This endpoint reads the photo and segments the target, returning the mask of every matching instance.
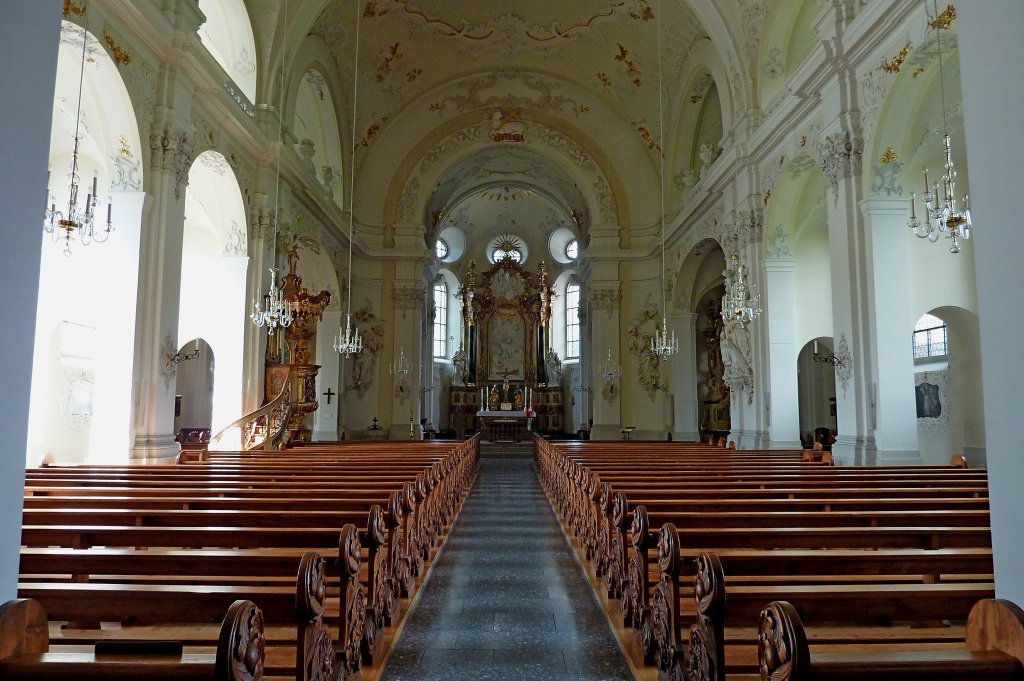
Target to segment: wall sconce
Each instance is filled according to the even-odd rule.
[[[200,356],[199,342],[196,338],[193,351],[185,353],[181,352],[178,352],[172,355],[168,354],[165,359],[167,367],[172,369],[183,362],[196,359]]]
[[[821,356],[818,352],[818,342],[815,340],[813,344],[813,361],[818,362],[831,364],[834,367],[844,366],[847,360],[847,356],[837,356],[833,353],[827,356]]]

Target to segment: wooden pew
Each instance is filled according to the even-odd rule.
[[[880,679],[886,681],[1019,681],[1024,678],[1024,610],[1009,601],[985,598],[973,607],[968,618],[965,649],[957,651],[927,652],[908,651],[869,655],[850,653],[812,654],[805,629],[796,608],[786,601],[773,601],[759,614],[758,655],[761,679],[767,681],[784,677],[790,681],[823,681],[857,679]]]
[[[240,466],[208,462],[195,474],[196,467],[130,467],[54,468],[35,473],[26,498],[26,523],[25,539],[49,546],[190,546],[261,547],[266,545],[337,547],[337,533],[318,529],[354,513],[353,504],[334,500],[335,493],[389,492],[387,513],[378,507],[353,535],[355,575],[360,575],[359,539],[369,539],[399,550],[387,554],[396,558],[409,546],[410,563],[421,565],[471,482],[479,455],[475,447],[461,447],[455,456],[432,453],[399,461],[370,456],[353,466],[335,452],[313,453],[297,462],[283,455]],[[77,583],[71,589],[103,592],[112,587],[146,593],[189,586],[180,574],[209,582],[209,591],[255,588],[254,583],[264,581],[271,590],[282,582],[280,558],[269,553],[288,549],[248,549],[261,554],[246,567],[260,566],[258,571],[243,578],[228,566],[233,558],[247,559],[246,549],[131,549],[89,551],[90,584]],[[360,663],[382,638],[356,636],[340,641],[342,676],[357,675]],[[54,549],[25,549],[25,568],[43,570],[68,566],[79,557]],[[349,608],[330,606],[330,617],[387,619],[373,614],[381,609],[353,598]],[[46,589],[51,596],[70,597],[69,585],[56,582],[29,581],[24,588]],[[154,508],[153,503],[166,502],[167,491],[181,490],[174,498],[187,500],[188,513],[172,502],[171,509]],[[301,502],[309,487],[320,496],[320,509],[309,512]],[[77,515],[78,525],[50,525],[63,515]],[[372,487],[376,482],[349,485],[349,481],[378,478],[386,484],[383,489]],[[95,499],[119,500],[113,509],[98,508]],[[339,574],[346,563],[344,555],[331,566]],[[62,506],[41,501],[34,505],[33,499],[62,499]],[[261,507],[261,498],[279,506],[269,510]],[[82,565],[74,573],[54,572],[82,579]],[[387,615],[397,621],[397,599]],[[104,524],[120,520],[132,523],[131,527]],[[371,569],[363,573],[372,575],[375,561],[367,560]],[[159,618],[159,608],[153,605],[152,617]],[[366,575],[367,589],[375,581]],[[402,570],[386,571],[394,577]],[[87,500],[76,508],[76,499]],[[133,569],[144,574],[125,574]],[[57,478],[61,486],[50,485]]]
[[[71,622],[94,621],[121,622],[125,620],[161,624],[191,623],[202,624],[210,621],[224,610],[224,605],[247,595],[265,604],[262,617],[277,633],[289,629],[293,632],[285,639],[272,637],[269,643],[274,647],[295,650],[295,658],[278,672],[294,673],[299,681],[311,678],[330,679],[335,662],[333,653],[324,660],[325,651],[333,650],[334,639],[324,621],[328,595],[324,560],[316,552],[305,552],[293,567],[293,584],[272,586],[241,584],[185,584],[113,582],[23,582],[19,584],[19,596],[37,601],[52,619]],[[348,540],[347,558],[341,567],[340,597],[342,610],[329,613],[338,630],[339,661],[343,677],[348,678],[353,654],[358,661],[362,642],[363,612],[365,607],[361,590],[352,575],[352,552],[356,551],[354,529],[349,525],[342,539]],[[102,571],[115,575],[121,565],[114,554],[108,557]],[[187,552],[181,552],[176,567],[185,567]],[[91,641],[102,642],[104,632],[96,631]],[[80,631],[75,637],[79,641],[91,639]],[[244,567],[236,562],[235,572]],[[303,663],[293,667],[296,658]],[[131,636],[131,628],[123,630]]]
[[[261,611],[251,601],[237,600],[229,606],[221,624],[215,654],[183,654],[181,644],[176,642],[137,642],[119,645],[99,644],[90,652],[50,652],[46,611],[37,601],[18,599],[0,605],[0,678],[12,681],[38,681],[76,679],[87,681],[148,681],[252,681],[262,677],[264,665],[264,625]],[[328,681],[331,676],[317,675],[306,677]]]

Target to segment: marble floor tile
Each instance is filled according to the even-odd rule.
[[[485,451],[477,479],[406,623],[379,681],[499,681],[525,679],[539,681],[633,681],[633,676],[581,569],[576,562],[540,486],[531,459],[501,457],[499,452]]]

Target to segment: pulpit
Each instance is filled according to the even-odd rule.
[[[316,381],[319,365],[310,363],[311,350],[315,348],[316,328],[330,299],[330,291],[324,290],[314,294],[305,289],[296,271],[298,260],[298,247],[284,247],[288,254],[289,272],[282,280],[281,296],[292,308],[293,322],[281,331],[268,333],[265,372],[265,403],[279,393],[283,382],[290,375],[293,402],[288,421],[289,440],[310,440],[312,414],[318,407]]]

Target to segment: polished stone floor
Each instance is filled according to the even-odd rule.
[[[484,452],[479,475],[407,621],[381,677],[381,681],[535,680],[540,681],[633,681],[634,678],[586,578],[574,558],[539,483],[530,458],[500,458],[501,450]]]

